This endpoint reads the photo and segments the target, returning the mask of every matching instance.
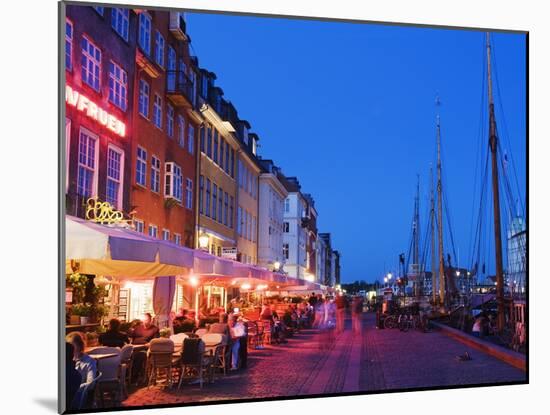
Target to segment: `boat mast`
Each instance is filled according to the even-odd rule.
[[[419,260],[420,231],[419,226],[419,174],[417,174],[417,189],[415,199],[414,213],[413,230],[413,271],[415,280],[414,281],[414,292],[415,296],[419,296],[419,285],[421,274],[421,266]]]
[[[489,121],[489,145],[491,153],[492,165],[493,214],[494,218],[495,253],[496,265],[496,292],[498,311],[497,326],[499,331],[503,330],[505,322],[504,309],[504,294],[503,261],[501,233],[500,203],[499,190],[498,165],[497,155],[498,141],[496,130],[496,123],[494,111],[494,104],[492,90],[491,65],[491,54],[490,35],[487,31],[486,36],[487,59],[488,89]]]
[[[445,305],[445,286],[444,263],[443,234],[443,225],[442,202],[442,190],[441,167],[441,147],[440,124],[440,118],[438,110],[437,121],[437,194],[438,216],[438,228],[439,274],[439,300],[441,305]],[[440,103],[439,97],[436,100],[436,105],[439,109]]]
[[[433,302],[435,305],[437,298],[437,285],[436,262],[436,250],[435,227],[435,209],[434,186],[433,168],[434,167],[430,166],[431,200],[430,218],[431,230],[431,236],[432,240],[431,245],[432,246],[431,253],[432,288],[433,298]]]

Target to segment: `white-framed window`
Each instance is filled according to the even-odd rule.
[[[70,148],[71,126],[71,120],[68,118],[66,118],[65,129],[65,138],[66,144],[65,148],[66,152],[65,156],[66,164],[65,162],[66,176],[66,192],[68,191],[69,185],[69,175],[70,170],[69,168],[70,152]]]
[[[217,220],[218,216],[217,209],[218,187],[215,183],[214,183],[213,182],[212,193],[212,219]],[[220,211],[220,215],[221,217],[221,213]]]
[[[148,55],[150,55],[151,43],[151,17],[147,13],[143,12],[139,14],[139,26],[138,39],[138,43],[142,50]]]
[[[289,258],[289,245],[288,243],[284,243],[283,246],[283,258],[288,260]]]
[[[224,192],[224,212],[223,221],[224,225],[228,226],[229,224],[228,217],[229,211],[228,206],[229,208],[229,197],[227,192]]]
[[[157,30],[155,33],[155,61],[159,66],[164,67],[164,50],[165,42],[164,38],[161,33]]]
[[[177,245],[181,245],[181,234],[175,233],[174,234],[174,243]]]
[[[67,19],[66,21],[65,30],[65,66],[67,70],[72,70],[73,64],[72,65],[73,39],[73,25],[71,21]]]
[[[205,215],[209,217],[210,217],[211,196],[211,183],[210,179],[206,178],[206,182],[205,201]]]
[[[167,229],[163,229],[162,234],[162,239],[166,241],[170,241],[170,231]]]
[[[284,210],[286,213],[290,212],[290,199],[288,198],[286,198],[284,202]]]
[[[105,15],[104,14],[104,7],[96,6],[92,6],[93,9],[101,16]]]
[[[147,152],[143,147],[137,146],[136,173],[136,184],[146,187],[146,181],[147,159]]]
[[[112,27],[124,40],[128,41],[129,21],[129,9],[121,8],[112,8],[111,23]]]
[[[140,233],[144,233],[144,220],[134,219],[135,230]]]
[[[232,228],[233,228],[234,207],[234,197],[232,196],[230,196],[229,205],[229,227]]]
[[[187,178],[186,181],[186,208],[188,209],[192,209],[193,207],[193,183],[192,179]]]
[[[93,197],[97,195],[98,169],[98,147],[99,141],[98,136],[92,133],[88,130],[81,127],[79,137],[78,165],[77,186],[77,194],[86,197]]]
[[[148,228],[148,232],[149,236],[154,237],[152,238],[157,238],[158,236],[158,228],[156,225],[150,224]]]
[[[148,83],[144,80],[140,78],[139,87],[139,92],[138,109],[140,114],[147,118],[149,117],[148,111],[149,109],[149,98],[150,88]]]
[[[173,162],[166,162],[165,165],[165,196],[173,198],[182,203],[183,179],[182,170],[180,166]]]
[[[124,111],[126,111],[127,107],[127,89],[128,85],[127,74],[121,67],[112,61],[110,61],[109,68],[109,100],[114,104]]]
[[[159,94],[155,94],[153,108],[153,122],[156,127],[160,129],[162,129],[162,99]]]
[[[182,115],[178,115],[178,144],[182,147],[184,147],[185,127],[185,120],[183,116]]]
[[[188,151],[191,155],[192,154],[194,153],[195,131],[194,127],[189,122],[188,127],[188,138],[187,145]]]
[[[160,159],[157,157],[153,155],[151,159],[151,190],[156,193],[160,193]]]
[[[122,199],[124,163],[124,151],[117,147],[110,144],[107,150],[107,169],[106,192],[106,201],[108,202],[117,209],[122,209]]]
[[[174,125],[174,109],[172,105],[168,104],[167,105],[167,133],[169,137],[173,137]]]
[[[82,81],[98,91],[100,90],[101,68],[101,50],[90,40],[86,37],[84,35],[81,42],[82,54]]]
[[[168,91],[175,91],[176,71],[176,53],[174,48],[168,45],[167,68],[168,73],[167,74],[167,87]]]
[[[240,236],[242,236],[242,231],[241,233],[242,225],[242,210],[241,206],[238,206],[237,213],[237,234]]]

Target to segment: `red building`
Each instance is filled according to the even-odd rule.
[[[189,54],[189,39],[185,32],[184,13],[161,11],[140,10],[136,12],[137,28],[137,44],[135,50],[135,67],[132,129],[134,133],[131,151],[132,157],[131,202],[135,215],[137,230],[159,238],[194,247],[197,138],[201,118],[196,109],[196,73]]]

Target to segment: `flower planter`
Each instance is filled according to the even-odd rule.
[[[80,316],[80,324],[83,325],[89,324],[89,317],[85,316]]]
[[[75,315],[71,315],[70,318],[70,324],[73,325],[79,325],[80,323],[80,316]]]

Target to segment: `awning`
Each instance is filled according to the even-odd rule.
[[[187,274],[194,264],[193,250],[185,247],[144,235],[129,229],[102,225],[71,216],[66,216],[66,272],[71,273],[76,265],[79,273],[123,277],[149,277]]]

